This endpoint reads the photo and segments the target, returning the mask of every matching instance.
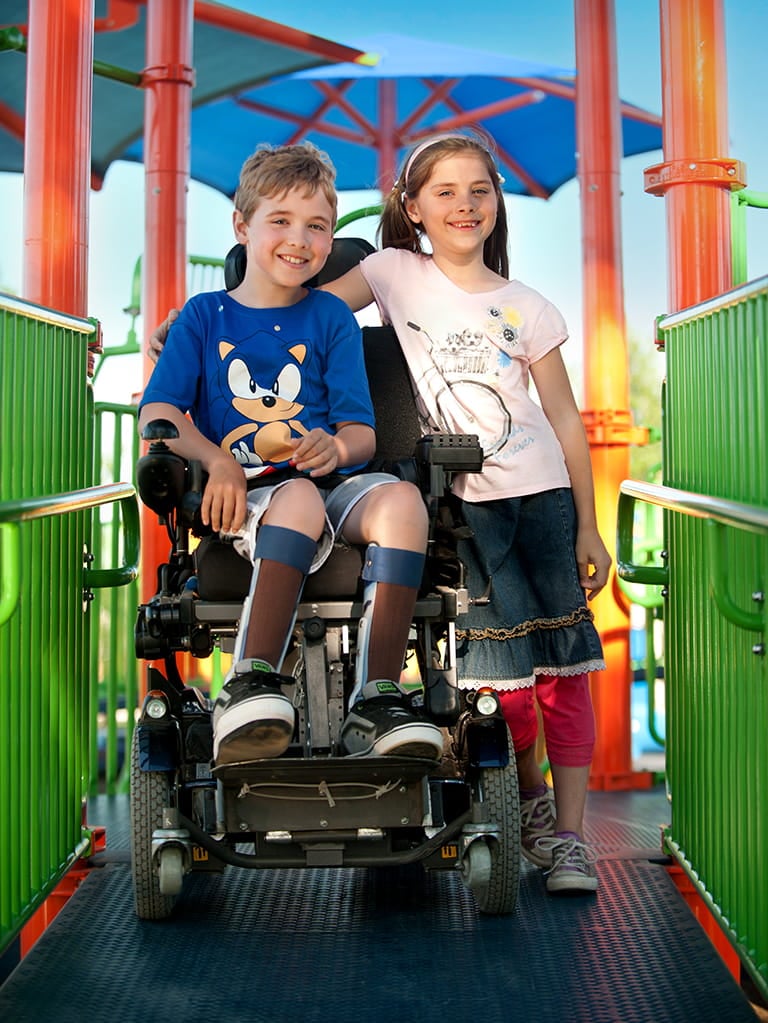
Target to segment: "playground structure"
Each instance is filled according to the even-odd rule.
[[[722,5],[716,0],[665,0],[661,2],[664,162],[646,172],[646,188],[668,203],[669,313],[658,322],[656,341],[666,356],[662,485],[627,482],[629,445],[643,439],[629,412],[620,246],[618,116],[612,6],[607,0],[576,0],[578,116],[584,266],[585,420],[592,448],[601,532],[609,538],[619,525],[618,567],[623,579],[665,589],[668,786],[673,799],[665,844],[761,993],[768,996],[768,894],[761,874],[768,850],[768,813],[762,807],[768,776],[762,745],[766,731],[765,589],[768,566],[766,339],[768,335],[768,281],[749,281],[732,255],[732,195],[744,193],[745,171],[728,156]],[[80,0],[78,16],[42,24],[41,5],[30,3],[30,20],[40,18],[29,55],[46,102],[30,107],[27,126],[31,178],[25,198],[27,233],[23,299],[3,298],[0,367],[2,373],[0,505],[0,649],[10,691],[0,728],[3,786],[10,794],[3,812],[2,941],[11,940],[98,838],[80,816],[92,759],[94,669],[88,608],[94,590],[131,582],[138,562],[137,508],[130,484],[98,485],[93,402],[87,374],[89,358],[98,348],[98,326],[86,319],[84,254],[87,242],[89,40],[92,36],[92,5]],[[188,118],[189,76],[156,75],[147,83],[147,223],[142,302],[145,323],[158,322],[185,294],[184,124]],[[595,603],[609,670],[592,685],[599,731],[592,787],[622,789],[650,784],[631,767],[628,609],[616,586]],[[190,0],[148,2],[148,67],[189,69]],[[664,560],[660,565],[634,564],[634,507],[639,501],[664,508]],[[123,525],[110,568],[93,567],[92,552],[98,538],[96,506],[119,502]],[[54,95],[48,73],[54,54],[67,46],[80,70],[71,93]],[[46,406],[60,411],[43,437],[31,395],[45,393],[26,354],[32,343],[46,376]],[[17,460],[9,440],[34,422],[37,441],[28,459]],[[145,568],[160,561],[146,526],[142,548]],[[52,641],[39,650],[40,621]],[[72,158],[45,159],[58,145]],[[742,855],[733,856],[735,834]]]

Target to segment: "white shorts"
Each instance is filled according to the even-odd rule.
[[[381,472],[370,472],[351,476],[332,489],[323,489],[320,480],[315,484],[324,500],[326,510],[324,531],[318,542],[317,551],[310,567],[310,573],[317,571],[329,556],[337,537],[343,538],[343,525],[348,515],[361,498],[380,485],[400,482],[397,476]],[[266,485],[250,491],[247,496],[248,510],[245,525],[236,533],[221,534],[224,538],[232,540],[234,548],[241,556],[252,561],[260,521],[267,509],[274,493],[292,480],[286,480],[271,486]]]

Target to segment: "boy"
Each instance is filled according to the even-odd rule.
[[[293,703],[281,692],[279,671],[287,649],[304,578],[323,563],[337,534],[350,543],[366,543],[364,613],[360,626],[355,686],[340,736],[346,754],[402,754],[438,760],[443,750],[440,730],[410,710],[398,685],[426,550],[428,516],[418,489],[385,473],[355,474],[374,456],[375,438],[359,328],[345,304],[333,296],[302,286],[323,267],[330,251],[336,218],[335,172],[327,157],[309,144],[258,149],[244,164],[234,202],[233,231],[248,253],[244,280],[231,292],[204,293],[189,300],[176,321],[143,396],[138,426],[160,417],[173,421],[180,433],[172,448],[184,457],[198,459],[209,475],[201,506],[202,521],[221,533],[236,535],[235,547],[253,562],[252,580],[235,647],[233,671],[213,706],[214,760],[218,765],[281,755],[290,743],[295,723]],[[259,486],[247,491],[246,478],[258,477]]]

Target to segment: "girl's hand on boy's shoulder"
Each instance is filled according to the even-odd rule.
[[[148,356],[155,364],[162,353],[170,327],[179,315],[179,310],[173,307],[168,313],[166,319],[154,329],[149,338],[146,351]]]
[[[587,593],[587,599],[591,600],[604,588],[608,581],[612,559],[601,538],[596,528],[578,529],[576,548],[576,557],[580,584]]]

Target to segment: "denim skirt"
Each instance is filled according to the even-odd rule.
[[[461,687],[470,688],[491,684],[496,688],[513,690],[534,685],[536,675],[570,676],[605,668],[601,643],[579,581],[575,555],[576,519],[571,489],[560,488],[526,496],[477,503],[461,502],[462,515],[474,536],[459,543],[459,553],[467,567],[467,582],[471,600],[487,596],[487,602],[475,603],[457,620],[457,664]]]

